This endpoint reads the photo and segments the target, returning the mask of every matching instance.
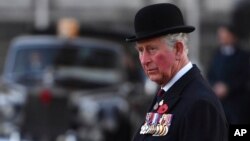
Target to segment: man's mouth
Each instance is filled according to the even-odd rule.
[[[149,73],[154,73],[158,72],[158,69],[149,69],[148,68],[147,73],[151,74]]]

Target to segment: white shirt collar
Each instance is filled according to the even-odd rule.
[[[182,69],[180,69],[172,79],[161,89],[164,89],[165,92],[168,91],[171,86],[178,80],[186,73],[190,70],[193,66],[191,62],[189,62],[189,63],[185,65]]]

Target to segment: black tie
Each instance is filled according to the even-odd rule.
[[[156,112],[158,108],[160,101],[163,99],[165,91],[162,89],[160,89],[156,95],[156,101],[154,102],[156,102],[154,106],[153,107],[153,111]]]
[[[157,94],[157,97],[162,97],[165,92],[163,89],[160,89]]]
[[[163,89],[160,89],[157,94],[157,102],[161,102],[159,101],[162,100],[165,92]]]

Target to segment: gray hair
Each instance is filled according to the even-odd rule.
[[[188,41],[188,34],[186,33],[177,33],[173,34],[170,34],[163,36],[163,38],[166,42],[169,47],[173,47],[177,41],[181,41],[183,43],[187,53],[188,53],[187,43]]]

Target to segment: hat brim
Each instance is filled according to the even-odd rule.
[[[177,27],[169,28],[158,31],[157,31],[150,33],[139,36],[133,36],[126,38],[126,42],[133,42],[142,40],[155,37],[164,35],[168,34],[181,33],[189,33],[194,31],[196,29],[192,26],[179,26]]]

